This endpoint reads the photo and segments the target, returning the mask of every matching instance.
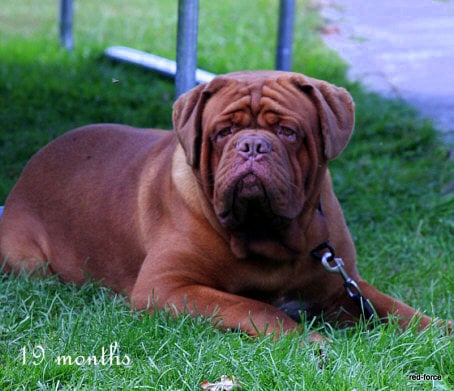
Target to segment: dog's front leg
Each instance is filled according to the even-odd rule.
[[[278,335],[282,332],[288,332],[298,328],[297,324],[285,314],[275,307],[262,302],[218,290],[210,287],[199,285],[187,285],[171,290],[164,300],[157,299],[159,307],[167,306],[172,309],[177,313],[183,311],[192,315],[200,315],[212,318],[217,327],[224,329],[239,329],[253,336],[261,335],[274,334]]]
[[[252,336],[267,335],[272,334],[277,337],[284,333],[300,329],[299,325],[283,312],[269,304],[223,291],[204,285],[193,283],[186,283],[181,280],[162,275],[160,277],[156,275],[148,279],[140,275],[130,296],[132,306],[136,309],[148,309],[152,311],[156,308],[169,308],[174,315],[189,313],[194,316],[201,315],[211,319],[214,325],[222,329],[240,330]],[[310,341],[322,343],[323,338],[314,332],[310,337]]]
[[[363,280],[358,282],[362,292],[362,293],[372,304],[380,320],[386,321],[389,315],[396,315],[399,325],[403,329],[407,329],[415,317],[419,322],[419,329],[422,330],[429,326],[432,321],[430,317],[404,303],[381,292],[370,284]]]

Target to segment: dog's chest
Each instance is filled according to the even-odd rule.
[[[259,299],[263,301],[275,301],[282,297],[301,295],[321,277],[319,269],[317,264],[308,257],[294,262],[287,262],[279,264],[268,261],[257,259],[238,260],[236,267],[229,272],[229,276],[226,280],[226,290],[232,293]]]

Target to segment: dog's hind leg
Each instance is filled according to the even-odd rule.
[[[3,265],[3,271],[17,273],[24,272],[31,274],[45,275],[49,272],[47,264],[51,258],[50,250],[48,246],[49,241],[48,236],[41,223],[30,214],[17,208],[10,209],[6,208],[0,222],[0,266]]]

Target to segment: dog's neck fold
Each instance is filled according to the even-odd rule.
[[[241,259],[246,259],[251,256],[255,257],[259,256],[280,263],[294,262],[308,255],[311,249],[323,242],[328,241],[328,231],[326,222],[323,214],[317,203],[303,213],[304,219],[297,219],[293,220],[279,232],[275,232],[274,235],[262,238],[256,238],[243,232],[239,231],[230,232],[230,247],[235,256]]]

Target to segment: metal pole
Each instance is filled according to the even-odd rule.
[[[72,50],[73,48],[72,25],[73,23],[73,4],[72,0],[60,0],[60,14],[59,27],[60,45],[65,47],[68,50]]]
[[[294,22],[295,0],[280,0],[279,22],[278,33],[278,41],[276,53],[276,69],[286,71],[290,71],[292,67],[292,49],[294,26]]]
[[[198,22],[198,12],[199,4],[198,0],[179,0],[178,7],[177,51],[176,58],[177,65],[176,70],[175,93],[176,98],[196,85],[196,80],[195,76],[197,67],[197,44]]]

